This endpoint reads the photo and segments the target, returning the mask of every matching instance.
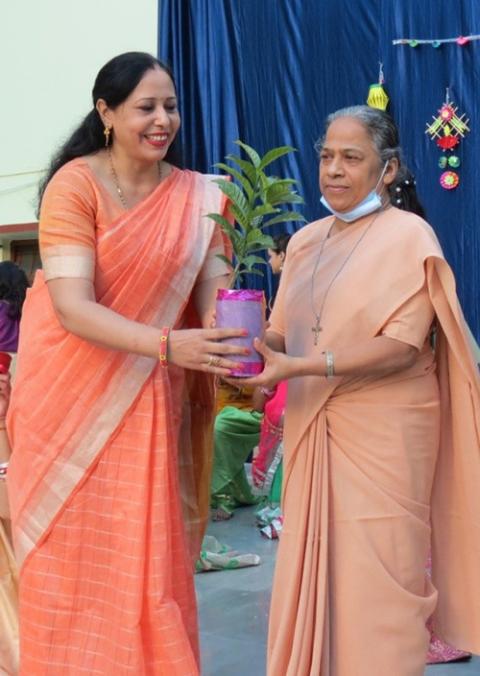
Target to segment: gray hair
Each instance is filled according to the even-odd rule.
[[[399,207],[423,215],[423,209],[419,203],[415,190],[415,182],[413,176],[404,162],[401,148],[399,144],[399,136],[397,126],[389,114],[381,110],[364,105],[358,105],[340,109],[329,115],[326,120],[325,129],[325,135],[332,122],[340,118],[346,117],[355,119],[362,123],[370,137],[376,150],[381,165],[392,159],[398,159],[398,171],[393,182],[388,188],[392,204]],[[319,139],[315,145],[316,151],[320,152],[324,144],[325,136]]]

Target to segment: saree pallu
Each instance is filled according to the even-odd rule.
[[[320,243],[327,234],[331,218],[305,227],[291,241],[270,328],[285,336],[287,354],[297,356],[348,347],[382,334],[418,347],[419,354],[414,366],[393,375],[327,379],[314,376],[290,380],[286,410],[283,500],[284,523],[275,575],[270,619],[268,676],[372,676],[422,676],[430,636],[425,626],[439,599],[433,620],[440,635],[458,647],[480,653],[480,520],[476,498],[480,483],[479,384],[455,290],[453,277],[431,228],[419,218],[392,208],[379,216],[328,292],[318,346],[313,343],[314,316],[298,300],[309,296]],[[362,234],[367,218],[327,240],[313,285],[315,307],[319,307],[326,289]],[[429,347],[428,332],[434,312],[438,326],[436,354]],[[432,539],[434,585],[427,578],[424,567]]]
[[[185,380],[180,368],[161,368],[155,359],[103,349],[66,332],[58,323],[42,273],[38,273],[23,310],[18,368],[9,414],[9,430],[13,451],[9,472],[9,486],[16,553],[20,564],[20,636],[21,674],[84,674],[196,676],[199,672],[192,552],[200,546],[203,524],[198,512],[206,513],[209,491],[203,486],[209,466],[212,382],[190,373]],[[204,214],[225,209],[223,198],[207,176],[174,170],[147,199],[129,211],[122,212],[95,236],[95,289],[97,301],[127,318],[154,326],[188,326],[191,293],[207,256],[214,229]],[[85,265],[81,247],[62,242],[53,251],[58,260],[49,261],[49,269],[62,268],[67,254],[69,266]],[[189,552],[182,515],[177,462],[181,461],[188,476],[185,485],[186,511],[191,519],[186,529],[195,542]],[[85,180],[80,160],[56,180],[59,188],[67,181]],[[195,457],[185,461],[185,452],[194,447]],[[177,454],[178,441],[187,445]],[[70,214],[62,205],[61,214]]]
[[[13,553],[2,519],[0,519],[0,676],[15,676],[18,672],[18,646],[19,640],[17,611],[18,613],[18,575]]]

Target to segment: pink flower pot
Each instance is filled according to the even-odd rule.
[[[256,337],[263,338],[265,319],[265,299],[263,291],[239,289],[241,290],[218,289],[217,293],[216,306],[216,327],[221,328],[245,328],[248,332],[248,337],[229,339],[229,343],[243,348],[247,347],[251,351],[250,355],[242,355],[234,356],[235,361],[242,363],[243,369],[230,373],[236,377],[245,377],[257,375],[263,370],[263,360],[260,354],[253,348],[253,339]]]

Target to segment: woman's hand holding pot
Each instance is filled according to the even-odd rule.
[[[183,368],[203,371],[224,377],[229,375],[232,370],[242,369],[242,364],[234,359],[235,354],[245,356],[251,352],[246,348],[222,342],[226,339],[245,338],[248,334],[247,330],[239,328],[229,329],[225,328],[221,329],[213,329],[197,329],[175,330],[170,331],[168,342],[168,362],[175,364]]]

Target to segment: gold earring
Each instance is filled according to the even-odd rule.
[[[105,147],[108,147],[109,145],[111,130],[111,128],[107,126],[106,125],[104,129],[105,143]]]

